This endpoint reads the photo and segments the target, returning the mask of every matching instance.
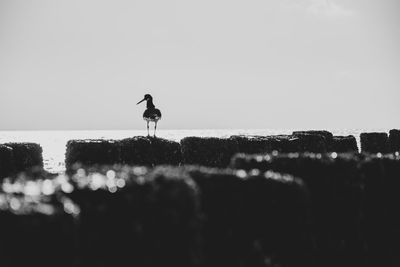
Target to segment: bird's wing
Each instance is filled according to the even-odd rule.
[[[155,109],[155,113],[160,119],[162,116],[161,111],[159,109]]]

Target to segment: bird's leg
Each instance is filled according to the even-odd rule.
[[[157,125],[157,121],[155,121],[154,132],[154,137],[156,137],[156,131]]]
[[[147,121],[147,131],[148,135],[146,136],[150,136],[149,131],[149,121]]]

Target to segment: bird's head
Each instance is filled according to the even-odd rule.
[[[152,100],[152,96],[149,94],[145,94],[143,99],[136,104],[139,104],[144,101]]]

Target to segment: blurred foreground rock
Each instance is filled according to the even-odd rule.
[[[397,211],[400,207],[400,198],[398,192],[400,185],[400,158],[398,154],[341,154],[334,153],[328,154],[283,154],[276,153],[264,155],[237,155],[232,161],[232,167],[247,170],[255,169],[261,171],[271,170],[291,174],[301,178],[307,186],[310,194],[312,215],[312,232],[315,239],[315,254],[316,266],[398,266],[400,262],[396,254],[400,252],[400,247],[396,241],[400,236],[400,217]]]
[[[1,231],[0,246],[0,261],[2,266],[14,266],[18,267],[29,266],[60,266],[65,267],[74,266],[76,259],[74,255],[77,250],[76,233],[77,225],[76,217],[79,212],[79,208],[70,200],[60,195],[55,194],[54,180],[47,179],[34,181],[21,178],[15,181],[4,180],[1,187],[0,198],[0,227]]]

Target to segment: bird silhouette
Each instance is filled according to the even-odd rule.
[[[160,110],[154,107],[156,106],[153,103],[153,99],[151,95],[149,94],[145,94],[144,98],[136,104],[139,104],[144,101],[147,101],[147,107],[143,114],[143,118],[147,123],[147,130],[148,136],[150,136],[149,131],[149,124],[150,122],[154,122],[155,123],[154,128],[154,137],[156,137],[156,132],[157,124],[158,120],[160,120],[162,116]]]

